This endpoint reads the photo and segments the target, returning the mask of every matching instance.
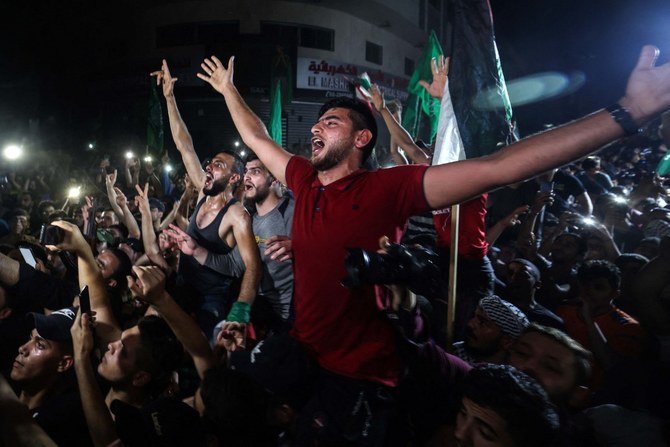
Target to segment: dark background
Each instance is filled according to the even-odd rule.
[[[43,148],[55,147],[68,150],[80,150],[89,139],[122,145],[125,141],[114,141],[117,136],[132,134],[137,141],[146,136],[146,93],[139,102],[137,91],[99,88],[96,82],[119,75],[146,76],[151,64],[141,66],[126,57],[127,45],[132,45],[133,19],[139,8],[145,8],[153,2],[112,1],[4,2],[0,27],[0,145],[10,140],[19,141],[27,136],[37,138]],[[567,73],[577,70],[585,73],[586,83],[576,93],[535,104],[518,107],[514,110],[522,136],[537,131],[547,124],[561,123],[614,102],[622,95],[627,77],[643,44],[652,42],[661,49],[661,63],[667,61],[670,53],[670,2],[666,0],[619,1],[555,0],[529,1],[491,0],[498,44],[503,68],[507,80],[542,71],[555,70]],[[123,39],[109,39],[109,34],[123,36]],[[170,142],[169,131],[166,126],[166,145]],[[159,60],[151,62],[158,68]]]

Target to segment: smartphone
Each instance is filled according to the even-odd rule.
[[[63,241],[64,237],[64,231],[59,227],[52,225],[47,224],[43,224],[40,231],[40,243],[43,245],[58,245]]]
[[[554,184],[553,182],[543,181],[541,182],[540,183],[540,192],[551,192],[553,189]]]
[[[25,262],[33,268],[36,268],[36,261],[33,254],[31,249],[28,247],[19,247],[19,250]]]
[[[79,295],[79,302],[82,315],[84,313],[91,314],[90,296],[89,295],[88,286],[86,285],[81,291]]]

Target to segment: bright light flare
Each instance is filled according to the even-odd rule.
[[[626,197],[618,195],[615,195],[613,199],[615,203],[627,203],[628,201]]]
[[[581,219],[583,224],[588,226],[592,226],[596,224],[596,220],[590,217],[585,217]]]
[[[79,198],[81,194],[81,186],[76,186],[69,188],[69,189],[67,194],[68,198],[74,199],[75,198]]]
[[[16,160],[22,157],[23,153],[23,148],[17,145],[9,145],[4,148],[3,152],[3,156],[8,160]]]
[[[242,150],[240,153],[241,158],[242,157],[246,156],[246,151]]]
[[[151,156],[147,155],[148,156],[145,156],[143,160],[148,163],[153,161],[153,158]]]
[[[234,144],[235,147],[239,147],[240,146],[240,142],[239,141],[235,141]]]
[[[173,169],[173,167],[169,164],[165,164],[164,168],[165,172],[169,172],[168,173],[172,171]]]
[[[125,158],[128,159],[132,159],[134,157],[134,153],[131,151],[127,151],[125,154]]]
[[[92,143],[88,143],[88,149],[92,149],[90,150],[94,149],[94,144]]]

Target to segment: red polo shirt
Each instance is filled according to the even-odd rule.
[[[487,194],[484,194],[461,204],[460,203],[459,222],[458,255],[464,259],[473,260],[482,260],[488,251],[489,245],[486,240],[485,223]],[[433,212],[434,223],[437,234],[436,246],[447,248],[451,248],[451,208],[447,208]]]
[[[385,235],[396,241],[409,216],[429,210],[423,190],[423,176],[428,166],[403,166],[370,172],[361,170],[326,186],[321,184],[311,163],[302,157],[294,156],[288,163],[286,174],[287,185],[296,195],[292,233],[292,244],[294,255],[294,296],[295,320],[292,335],[305,346],[323,368],[338,374],[356,379],[379,382],[391,386],[397,385],[400,371],[400,362],[395,351],[395,343],[390,325],[376,307],[374,288],[368,287],[352,290],[342,286],[341,281],[346,275],[344,261],[348,247],[374,251],[378,250],[379,238]]]

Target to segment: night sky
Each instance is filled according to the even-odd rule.
[[[633,1],[611,0],[555,0],[531,1],[491,0],[503,69],[508,80],[540,71],[555,70],[567,73],[577,70],[586,74],[586,84],[575,94],[533,105],[518,107],[515,111],[522,134],[536,131],[544,124],[562,122],[613,102],[622,94],[627,75],[635,63],[639,50],[644,43],[654,43],[662,49],[661,62],[667,61],[670,53],[670,2],[666,0],[641,0]],[[110,70],[121,72],[145,71],[147,67],[133,67],[131,61],[114,58],[116,49],[113,43],[99,41],[100,30],[110,30],[114,33],[128,33],[130,22],[137,7],[134,1],[108,2],[82,1],[4,2],[0,39],[0,137],[6,139],[26,131],[28,117],[39,118],[42,133],[51,119],[56,134],[74,141],[81,135],[99,130],[91,116],[95,116],[100,98],[81,86]],[[91,55],[109,54],[101,65]],[[69,128],[69,134],[63,136],[59,133],[62,127]]]

